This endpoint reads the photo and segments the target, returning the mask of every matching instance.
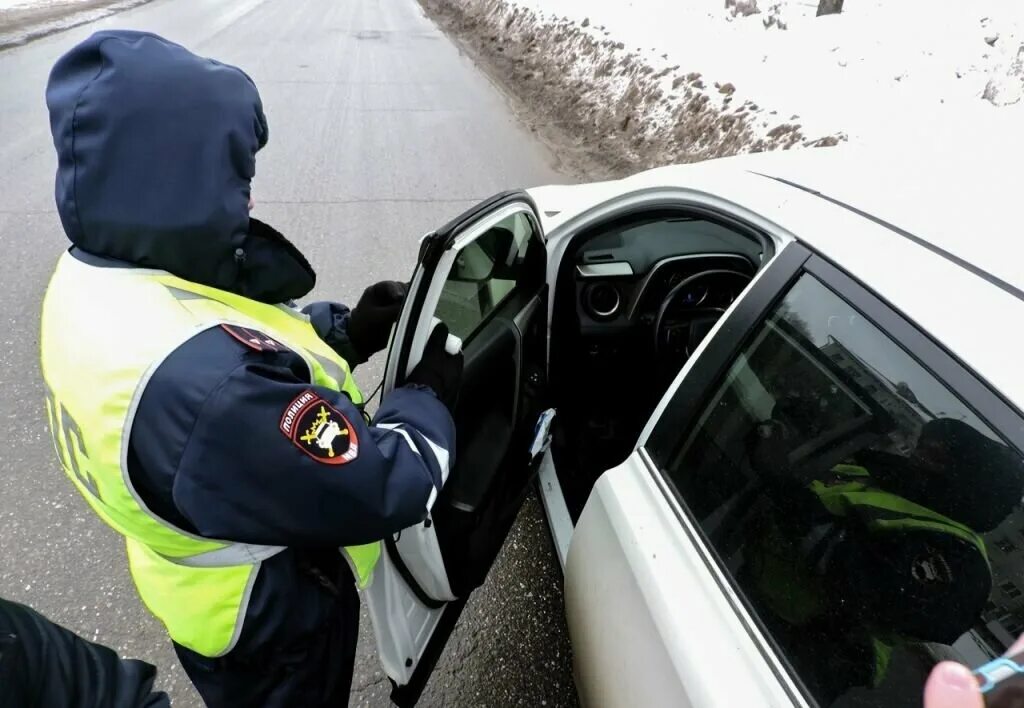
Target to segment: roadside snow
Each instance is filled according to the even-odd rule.
[[[0,0],[0,50],[21,45],[40,37],[86,23],[91,22],[149,1],[145,0]]]
[[[43,6],[56,5],[72,5],[76,3],[87,2],[90,0],[0,0],[0,10],[14,9],[18,10]]]
[[[1024,5],[1020,0],[847,0],[843,14],[815,18],[816,0],[624,0],[596,3],[591,0],[506,0],[506,6],[534,11],[542,23],[556,24],[566,19],[599,42],[611,41],[622,54],[631,54],[653,69],[667,95],[680,90],[679,75],[701,74],[696,86],[705,90],[712,107],[744,115],[756,137],[768,136],[781,127],[799,125],[799,133],[812,139],[833,135],[847,135],[851,141],[875,144],[939,136],[1009,135],[1019,133],[1024,117]],[[598,54],[576,56],[581,72],[596,73],[611,95],[620,95],[630,77],[614,73],[601,79],[599,67],[587,64],[606,60]],[[651,120],[672,120],[670,112],[646,116]]]

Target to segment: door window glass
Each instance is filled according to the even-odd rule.
[[[465,340],[469,338],[498,306],[512,293],[526,269],[524,265],[529,245],[536,241],[534,224],[526,212],[517,212],[498,223],[459,251],[446,280],[434,315],[447,324],[451,332]]]
[[[752,337],[720,383],[692,431],[677,431],[671,449],[649,451],[673,483],[757,618],[821,706],[919,705],[923,681],[936,660],[953,657],[975,666],[1004,651],[1024,626],[1024,517],[1021,505],[1024,462],[948,385],[935,377],[887,335],[811,275],[803,275]]]

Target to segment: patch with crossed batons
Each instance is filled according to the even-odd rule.
[[[356,432],[351,423],[343,414],[314,392],[307,390],[294,399],[284,411],[279,426],[282,433],[295,445],[305,453],[320,463],[336,465],[343,465],[357,458],[359,445]]]

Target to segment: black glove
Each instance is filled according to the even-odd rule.
[[[461,384],[464,360],[461,351],[455,355],[448,354],[444,347],[449,333],[447,326],[442,323],[435,326],[425,346],[422,358],[407,379],[407,383],[421,385],[431,388],[450,411],[453,410]]]
[[[391,329],[400,315],[407,290],[406,284],[393,281],[383,281],[367,288],[351,313],[347,328],[349,338],[353,346],[363,358],[367,359],[374,354],[383,350],[387,345]]]

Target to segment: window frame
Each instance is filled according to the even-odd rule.
[[[546,238],[532,198],[522,190],[500,193],[476,205],[435,231],[427,233],[421,240],[409,292],[388,351],[383,390],[385,395],[406,379],[411,371],[410,360],[412,351],[422,352],[431,331],[422,321],[424,311],[434,312],[452,260],[465,244],[471,242],[512,213],[519,211],[527,211],[540,241],[541,250],[546,255]],[[438,278],[438,272],[443,269],[445,274],[444,278]]]
[[[686,375],[679,381],[644,446],[655,460],[663,459],[658,449],[676,437],[675,431],[688,430],[700,417],[713,391],[748,341],[751,333],[762,324],[778,302],[786,295],[802,275],[809,274],[862,314],[928,372],[953,390],[980,419],[1024,457],[1024,414],[1001,396],[981,377],[890,305],[846,273],[798,241],[788,245],[765,270],[699,355]]]
[[[811,706],[821,705],[814,698],[724,562],[663,465],[677,455],[734,362],[756,332],[803,275],[811,275],[866,318],[941,383],[949,387],[979,418],[1021,455],[1024,450],[1024,415],[969,367],[866,286],[799,241],[788,243],[765,268],[690,365],[690,369],[665,394],[670,397],[638,451],[721,591],[758,645],[770,667],[783,667],[786,676],[778,676],[784,684],[798,687],[800,701]]]
[[[508,293],[495,303],[487,313],[479,319],[470,332],[461,338],[464,345],[468,344],[496,315],[506,303],[510,302],[521,289],[520,277],[517,277]],[[465,249],[471,246],[501,223],[504,219],[490,224],[488,228],[478,232],[472,238],[458,239],[454,242],[452,249],[454,253],[453,262],[448,266],[448,270],[441,282],[437,300],[434,303],[432,316],[436,317],[441,295],[454,266],[454,259]],[[509,218],[518,214],[523,214],[531,226],[531,233],[526,243],[526,248],[523,252],[523,260],[522,265],[525,271],[527,264],[525,258],[531,247],[541,251],[545,250],[545,244],[542,231],[533,213],[527,209],[511,210],[505,218]]]

